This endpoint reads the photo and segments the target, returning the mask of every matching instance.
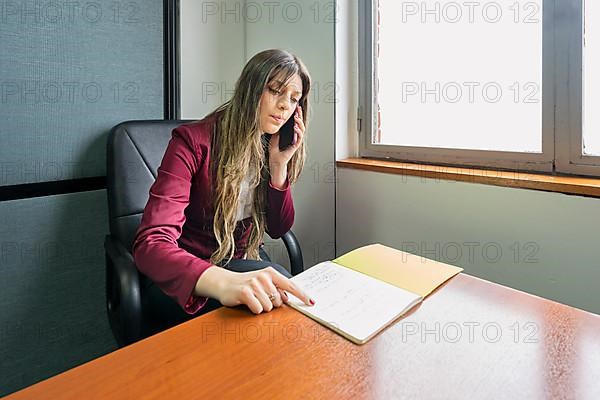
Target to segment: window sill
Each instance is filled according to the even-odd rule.
[[[394,161],[379,160],[360,158],[349,158],[335,162],[337,167],[413,176],[442,180],[449,180],[509,187],[539,190],[568,194],[595,197],[600,197],[600,179],[594,178],[563,176],[556,176],[525,172],[516,172],[470,168],[463,168],[424,164],[406,163]]]

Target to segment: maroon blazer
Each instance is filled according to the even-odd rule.
[[[196,282],[203,272],[213,265],[208,260],[217,247],[217,242],[212,230],[214,214],[214,195],[215,181],[209,168],[211,153],[211,139],[217,115],[175,128],[159,168],[156,180],[150,189],[148,202],[145,207],[141,223],[137,230],[133,245],[133,256],[139,270],[157,284],[161,290],[176,300],[188,314],[194,314],[206,304],[208,298],[194,296],[193,292]],[[287,178],[284,189],[280,190],[269,184],[267,200],[266,231],[275,240],[291,229],[294,219],[294,210],[289,180]],[[234,233],[236,249],[234,259],[244,258],[252,224],[250,217],[238,222]]]

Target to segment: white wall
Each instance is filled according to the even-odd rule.
[[[231,90],[244,65],[254,54],[269,48],[280,48],[290,51],[300,57],[309,69],[313,82],[307,134],[307,163],[300,180],[292,189],[296,214],[293,230],[300,241],[306,267],[334,256],[334,201],[335,189],[333,181],[334,162],[334,22],[327,19],[333,11],[332,2],[324,0],[307,2],[287,1],[272,2],[252,1],[198,2],[194,0],[181,0],[181,45],[182,118],[198,118],[232,96],[211,95],[206,97],[206,89],[216,82]],[[289,266],[285,249],[281,241],[273,241],[266,237],[267,250],[275,262]]]
[[[236,6],[241,10],[241,5],[239,1],[215,2],[208,2],[193,0],[180,0],[180,17],[181,115],[182,119],[199,119],[218,106],[231,98],[235,83],[245,62],[244,51],[244,23],[241,17],[241,13],[226,14],[223,4],[228,3],[227,9],[234,10]]]
[[[336,222],[337,256],[368,243],[379,243],[463,267],[466,273],[600,314],[600,297],[597,292],[600,279],[600,239],[597,222],[600,218],[600,199],[589,198],[537,191],[449,181],[444,181],[340,168],[337,172],[336,199]],[[356,1],[344,0],[338,2],[342,16],[337,31],[337,52],[336,79],[341,85],[340,92],[347,93],[336,106],[337,131],[336,160],[357,154],[357,134],[351,123],[355,117],[356,97],[350,96],[354,89],[346,86],[355,84],[356,62]]]

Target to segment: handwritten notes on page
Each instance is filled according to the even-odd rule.
[[[315,265],[296,276],[290,279],[308,293],[315,301],[315,306],[307,306],[293,295],[289,294],[289,305],[354,342],[358,344],[364,343],[389,324],[422,300],[421,296],[329,261]]]

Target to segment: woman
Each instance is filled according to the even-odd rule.
[[[175,300],[187,314],[196,314],[214,307],[205,307],[209,297],[226,306],[246,305],[253,313],[269,312],[288,300],[286,290],[309,305],[315,303],[288,279],[290,275],[282,266],[260,260],[259,249],[265,232],[277,239],[292,227],[294,216],[290,185],[298,180],[305,161],[304,137],[309,103],[310,77],[303,63],[295,56],[285,51],[273,49],[256,54],[245,66],[235,86],[233,97],[201,120],[174,129],[150,193],[133,246],[134,259],[139,270],[153,281],[160,290]],[[279,129],[289,117],[295,118],[294,143],[283,151],[279,149]]]

